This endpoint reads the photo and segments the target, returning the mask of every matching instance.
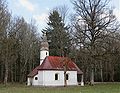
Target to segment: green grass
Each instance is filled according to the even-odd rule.
[[[120,93],[120,83],[114,83],[110,84],[98,84],[93,86],[89,86],[87,85],[83,87],[78,86],[70,87],[45,87],[47,88],[43,87],[28,87],[24,85],[16,84],[9,84],[9,85],[5,87],[4,85],[0,84],[0,93]]]

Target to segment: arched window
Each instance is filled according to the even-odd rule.
[[[46,56],[48,54],[46,51]]]
[[[69,80],[69,74],[66,74],[66,80]]]
[[[57,72],[55,75],[55,80],[59,80],[59,74]]]

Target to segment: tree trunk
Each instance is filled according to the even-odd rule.
[[[94,73],[93,64],[92,66],[90,79],[90,85],[94,85]]]
[[[100,62],[100,72],[101,82],[103,82],[103,71],[102,62]]]
[[[103,72],[102,67],[100,70],[101,82],[103,82]]]
[[[89,80],[87,79],[89,78],[88,71],[88,66],[84,72],[85,82],[86,83],[88,83]]]
[[[82,73],[81,80],[81,86],[84,86],[84,77]]]
[[[66,66],[64,66],[64,87],[68,86],[67,85],[66,74]]]
[[[1,74],[0,79],[0,83],[2,81],[3,83],[4,75],[4,66],[2,62],[1,65],[1,72],[0,72]]]
[[[110,81],[114,82],[114,66],[111,62],[110,65]]]
[[[13,83],[14,82],[13,78],[14,79],[13,69],[13,65],[11,65],[11,74],[10,72],[11,76],[11,82]]]
[[[6,49],[5,62],[5,75],[4,80],[4,84],[7,85],[8,77],[8,43],[7,41]]]
[[[19,82],[22,83],[23,83],[25,75],[25,72],[23,68],[20,73],[20,78]]]
[[[5,68],[5,75],[4,80],[4,84],[7,85],[8,77],[8,64],[7,59],[6,57]]]

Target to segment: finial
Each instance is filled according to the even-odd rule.
[[[46,31],[42,31],[44,37],[45,35],[46,37]]]
[[[42,36],[42,40],[43,42],[47,42],[47,40],[46,31],[42,31],[43,35]]]

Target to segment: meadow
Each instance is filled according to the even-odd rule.
[[[5,86],[1,84],[0,85],[0,93],[120,93],[120,83],[112,83],[108,84],[98,84],[93,86],[85,85],[84,87],[78,86],[61,87],[33,87],[31,86],[29,87],[25,85],[21,84],[9,84],[6,86]]]

